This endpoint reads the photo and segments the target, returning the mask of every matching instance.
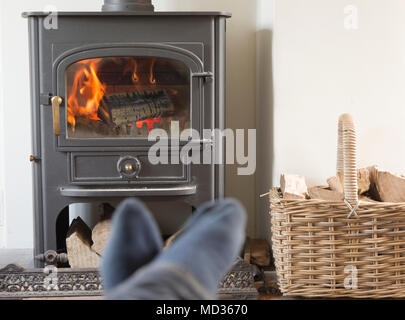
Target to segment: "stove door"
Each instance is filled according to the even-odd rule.
[[[155,142],[148,141],[148,135],[153,128],[165,129],[169,138],[174,135],[174,131],[179,132],[191,128],[197,130],[201,137],[203,114],[203,87],[205,76],[209,76],[204,70],[203,62],[190,51],[167,45],[139,45],[98,48],[76,52],[59,59],[54,66],[56,92],[62,99],[59,112],[54,112],[54,123],[60,126],[57,149],[80,147],[135,147],[149,146]]]

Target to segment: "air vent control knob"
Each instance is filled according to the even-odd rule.
[[[137,179],[141,170],[141,163],[138,158],[131,156],[124,156],[126,157],[121,157],[117,164],[117,169],[118,171],[124,179]]]

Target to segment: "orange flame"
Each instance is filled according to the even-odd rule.
[[[142,128],[144,123],[148,124],[147,125],[148,130],[149,134],[150,132],[153,128],[154,124],[157,123],[159,124],[161,122],[160,118],[152,118],[154,119],[149,119],[141,121],[136,122],[137,129],[138,128]]]
[[[150,84],[156,84],[156,80],[154,74],[154,68],[156,60],[157,59],[152,59],[152,61],[150,67],[150,75],[149,80]]]
[[[134,84],[138,82],[139,82],[138,69],[138,64],[136,60],[137,59],[131,59],[129,63],[125,66],[125,68],[123,72],[125,74],[129,72],[133,73],[132,74],[131,79]]]
[[[87,59],[77,63],[83,66],[75,75],[72,87],[70,91],[70,94],[67,100],[67,116],[68,114],[67,121],[71,126],[73,131],[75,131],[76,121],[76,117],[81,116],[87,117],[88,119],[95,120],[100,120],[97,114],[100,102],[105,94],[106,85],[101,82],[97,74],[98,68],[98,64],[102,59]]]
[[[78,116],[97,121],[102,121],[98,116],[100,103],[107,91],[108,83],[102,83],[98,74],[101,63],[104,58],[96,58],[83,60],[74,64],[80,68],[74,74],[72,86],[68,91],[67,106],[67,121],[70,125],[73,132],[75,131]],[[141,90],[143,86],[147,87],[148,82],[154,86],[157,82],[154,73],[156,59],[151,59],[149,67],[149,75],[144,78],[144,73],[138,74],[138,63],[136,58],[129,59],[123,70],[124,75],[131,74],[131,79],[134,85],[134,92]],[[154,118],[136,122],[136,126],[141,129],[145,122],[150,133],[155,123],[161,123],[161,118]],[[109,118],[109,115],[105,113],[105,109],[101,108],[104,118]]]

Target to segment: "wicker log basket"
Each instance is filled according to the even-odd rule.
[[[284,200],[278,189],[274,188],[270,192],[270,207],[272,231],[272,245],[280,291],[286,296],[337,298],[405,298],[405,203],[365,202],[358,202],[356,164],[356,137],[352,116],[344,115],[339,118],[337,173],[344,185],[345,202],[314,200]]]

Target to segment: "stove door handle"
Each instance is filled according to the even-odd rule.
[[[213,79],[214,75],[212,72],[197,72],[199,73],[194,73],[193,72],[192,77],[198,78],[202,78],[206,83],[209,80]]]
[[[60,105],[62,104],[63,100],[62,98],[58,96],[54,96],[51,100],[52,104],[53,122],[54,134],[57,136],[59,136],[61,131],[60,128]]]

